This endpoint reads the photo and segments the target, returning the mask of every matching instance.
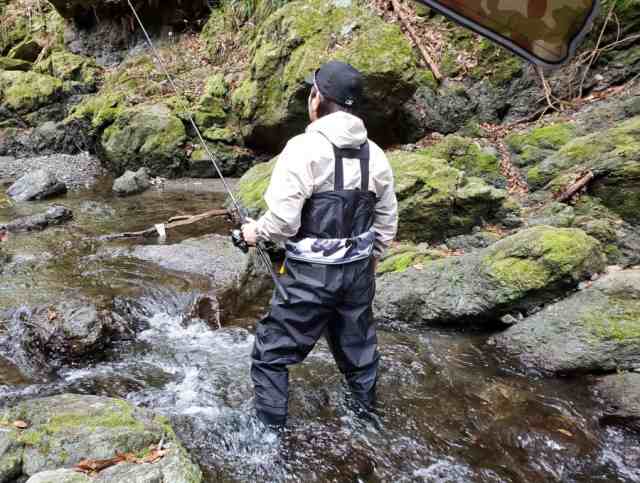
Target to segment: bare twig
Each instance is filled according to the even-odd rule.
[[[200,214],[189,216],[179,216],[173,217],[166,223],[164,225],[165,230],[188,225],[210,218],[230,215],[229,211],[224,209],[215,209]],[[133,232],[127,232],[105,235],[99,238],[100,240],[107,241],[118,239],[148,237],[159,236],[160,234],[155,226],[144,230]]]
[[[442,78],[442,75],[438,66],[429,53],[419,40],[419,37],[408,20],[398,0],[391,0],[394,11],[419,51],[435,77],[439,82]]]
[[[592,171],[588,171],[580,177],[563,191],[561,192],[555,197],[557,201],[562,202],[572,199],[578,192],[585,188],[588,183],[596,177]]]

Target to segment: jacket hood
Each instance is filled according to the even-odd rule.
[[[340,148],[353,148],[358,147],[367,141],[367,130],[362,120],[354,115],[339,111],[325,116],[312,123],[307,127],[306,132],[320,132],[325,136],[336,146]]]

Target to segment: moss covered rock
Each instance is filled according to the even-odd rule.
[[[507,197],[506,192],[489,185],[480,178],[470,177],[444,160],[432,157],[429,153],[424,151],[412,152],[397,151],[389,153],[390,161],[394,172],[396,193],[398,199],[400,223],[398,233],[400,238],[415,241],[431,241],[440,240],[470,231],[475,226],[485,222],[496,221]]]
[[[389,273],[380,277],[374,306],[377,317],[389,320],[401,320],[418,323],[435,324],[465,324],[499,320],[502,315],[515,311],[527,312],[567,291],[576,287],[579,282],[604,269],[604,261],[601,245],[582,231],[574,229],[559,229],[542,226],[525,230],[505,238],[478,252],[424,263],[420,270],[412,266],[402,273]]]
[[[63,85],[62,81],[53,77],[33,72],[5,71],[0,71],[0,100],[1,104],[8,108],[21,114],[28,113],[59,100],[63,95]]]
[[[61,80],[78,82],[90,89],[94,89],[99,79],[101,71],[92,59],[74,54],[66,51],[56,51],[46,59],[36,64],[34,71],[44,74],[47,74]]]
[[[167,455],[152,465],[124,465],[130,472],[130,479],[106,479],[109,473],[99,475],[94,481],[135,481],[142,476],[148,477],[150,472],[155,474],[155,481],[163,483],[194,483],[202,481],[201,471],[190,459],[188,454],[177,439],[173,430],[167,420],[147,410],[138,408],[123,400],[85,395],[64,394],[59,396],[36,399],[21,403],[3,412],[3,416],[0,420],[0,467],[12,466],[15,477],[36,475],[41,472],[73,467],[83,459],[106,459],[115,457],[117,452],[129,452],[141,455],[152,445],[163,439],[168,449]],[[15,429],[11,423],[17,419],[29,422],[29,427],[21,431]],[[107,472],[119,472],[125,468],[113,467]],[[2,451],[9,447],[11,451]]]
[[[596,180],[590,184],[590,192],[600,198],[605,205],[628,221],[640,224],[640,115],[624,121],[609,129],[573,139],[564,145],[554,154],[529,169],[526,174],[530,185],[535,189],[548,185],[552,190],[565,186],[586,170],[592,170],[596,176]]]
[[[0,71],[4,70],[7,71],[27,71],[31,69],[32,63],[26,61],[4,57],[0,57]]]
[[[105,157],[116,173],[123,173],[126,169],[136,170],[144,166],[148,167],[152,175],[170,176],[181,170],[185,159],[185,154],[182,146],[186,138],[185,128],[181,120],[177,117],[164,105],[155,105],[146,105],[125,109],[116,117],[115,122],[106,129],[101,136],[100,145]]]
[[[491,184],[495,186],[505,187],[506,181],[500,170],[500,163],[496,151],[485,146],[481,145],[479,141],[455,135],[449,135],[435,145],[428,148],[423,151],[435,158],[443,159],[449,162],[449,164],[455,168],[465,172],[465,175],[479,177]]]
[[[306,102],[308,87],[304,85],[303,79],[321,64],[331,58],[349,62],[363,73],[367,87],[368,99],[362,110],[373,138],[387,142],[399,137],[389,126],[389,121],[415,90],[417,66],[415,54],[405,37],[397,26],[385,22],[367,8],[355,2],[344,7],[320,0],[290,2],[270,15],[259,28],[252,47],[253,58],[248,76],[233,93],[234,110],[240,114],[242,120],[251,124],[250,143],[273,150],[281,148],[288,137],[301,131],[308,120]],[[383,102],[394,98],[394,102]]]
[[[377,268],[377,275],[393,272],[403,272],[412,267],[420,268],[424,262],[435,260],[443,257],[445,255],[438,250],[430,249],[427,244],[414,244],[405,242],[392,247],[385,254],[381,260]]]
[[[581,372],[599,372],[640,368],[640,270],[630,270],[611,273],[595,282],[592,286],[546,308],[494,338],[494,342],[501,348],[520,359],[526,365],[556,373]]]
[[[541,161],[569,142],[575,136],[576,128],[573,124],[567,123],[555,123],[547,126],[536,128],[528,132],[513,134],[507,137],[506,142],[511,151],[515,154],[513,160],[517,166],[524,167]]]

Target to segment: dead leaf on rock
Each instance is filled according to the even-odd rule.
[[[573,437],[573,434],[569,431],[565,429],[559,428],[558,427],[557,431],[569,437]]]
[[[58,314],[57,313],[54,309],[50,308],[48,310],[48,320],[51,321],[52,321],[58,318]]]
[[[30,426],[29,423],[22,420],[17,420],[13,422],[13,426],[17,428],[18,429],[26,429]]]

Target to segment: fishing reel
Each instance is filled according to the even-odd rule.
[[[231,237],[233,245],[238,248],[244,253],[248,253],[249,249],[249,246],[244,238],[243,234],[241,229],[235,229],[231,231]]]

